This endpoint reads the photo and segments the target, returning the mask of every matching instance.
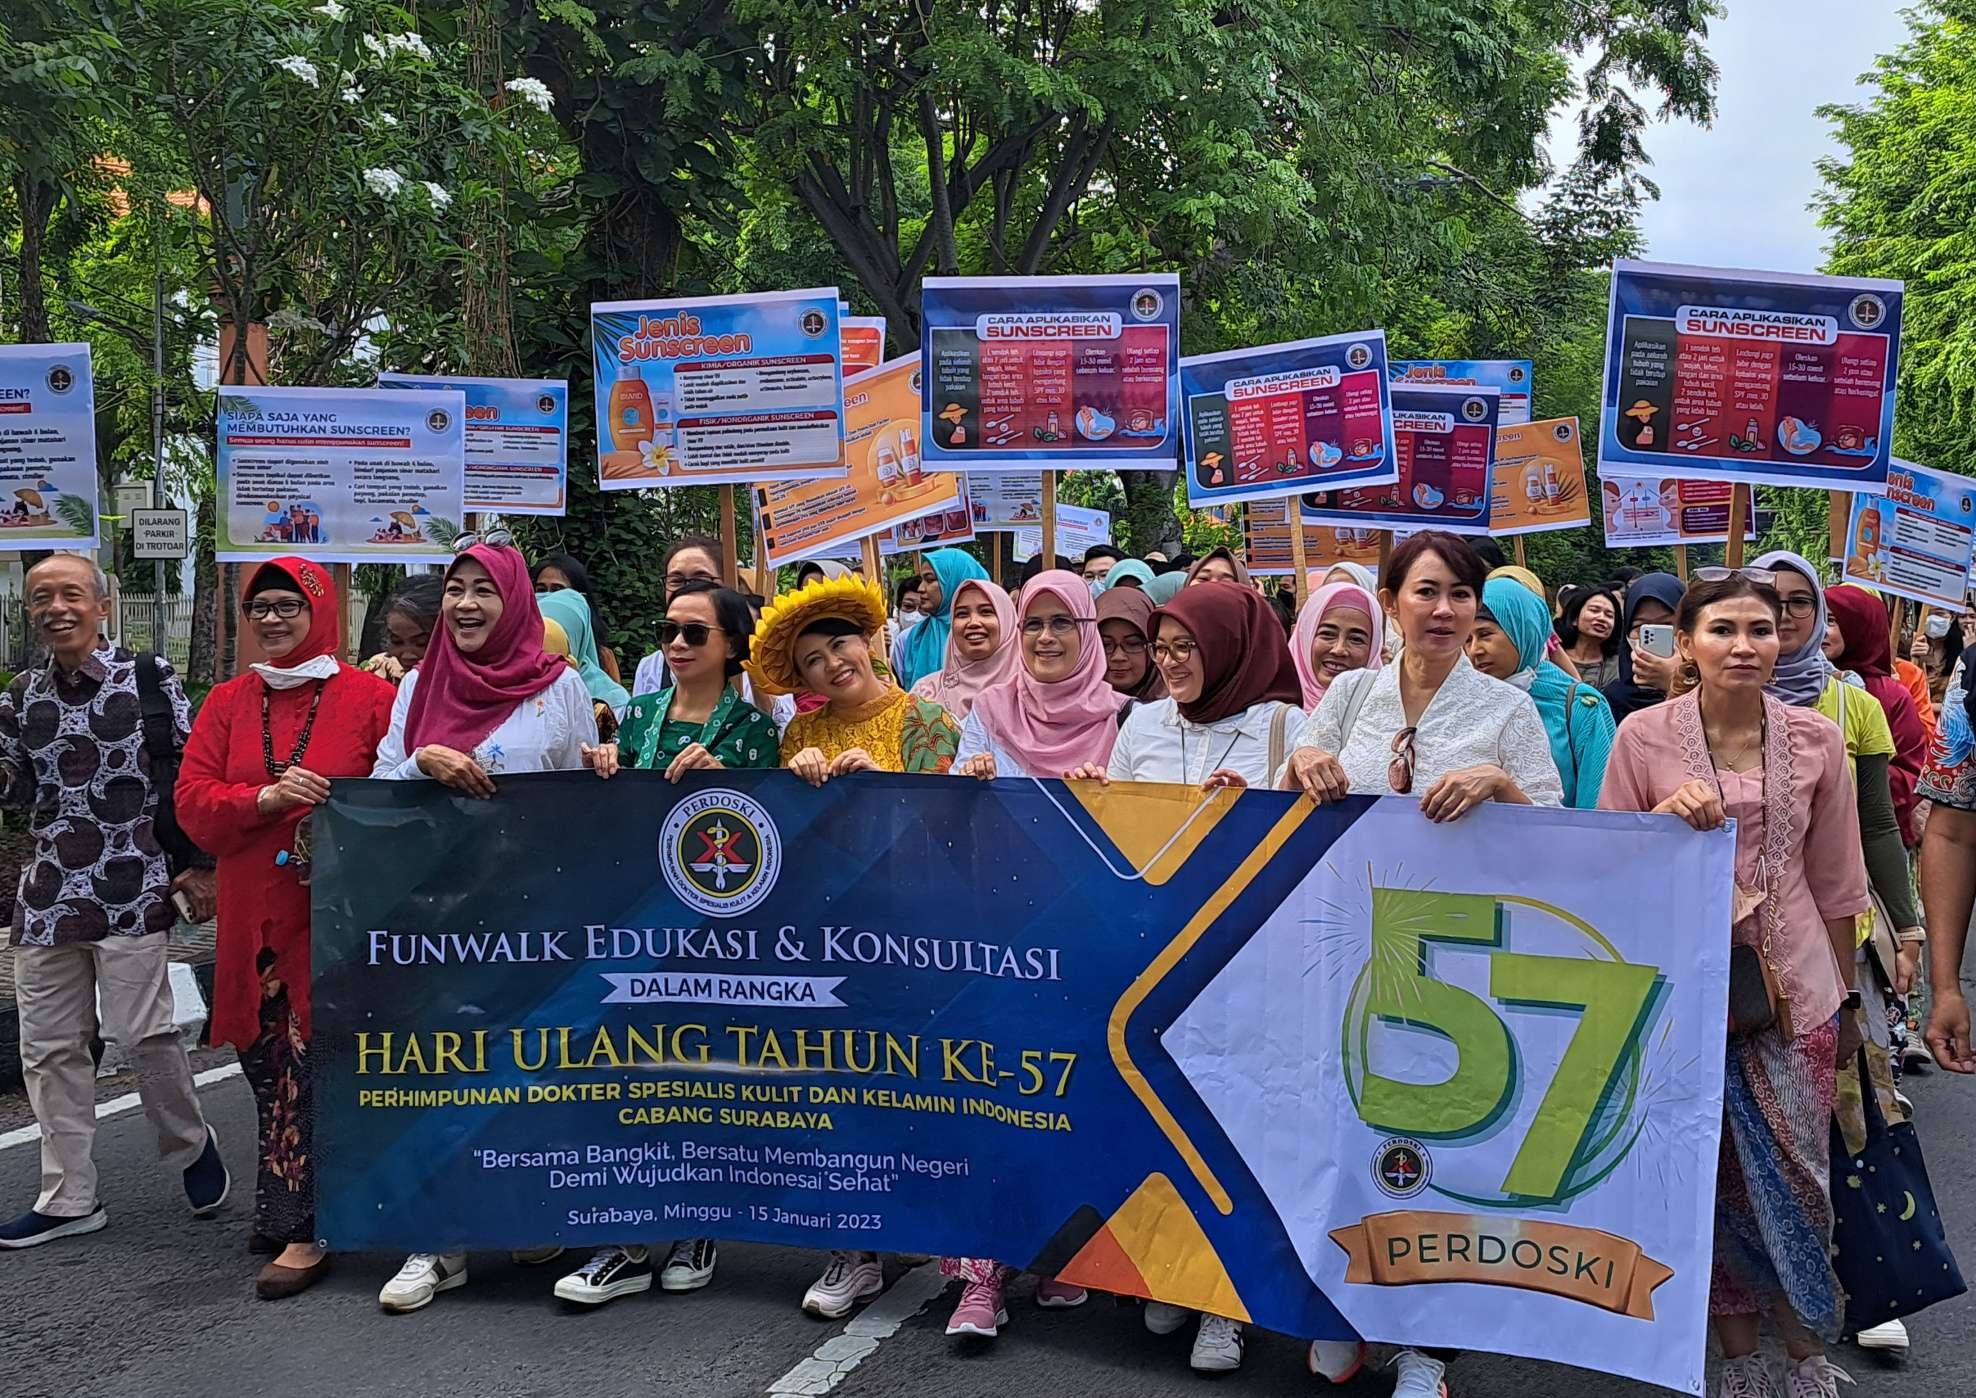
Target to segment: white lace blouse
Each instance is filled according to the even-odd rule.
[[[580,673],[567,667],[548,688],[522,702],[469,754],[491,775],[520,772],[581,769],[584,765],[581,748],[598,742],[595,709]],[[389,731],[380,744],[372,777],[390,780],[418,780],[426,777],[404,745],[405,723],[420,671],[413,669],[401,683],[392,712]]]
[[[1421,715],[1416,734],[1412,793],[1423,794],[1445,773],[1483,764],[1501,767],[1535,806],[1561,806],[1564,792],[1545,727],[1528,693],[1479,672],[1463,655]],[[1314,748],[1337,756],[1355,795],[1393,795],[1388,776],[1393,740],[1406,726],[1399,686],[1401,663],[1397,660],[1379,670],[1346,672],[1333,682],[1296,737],[1295,748]],[[1346,721],[1361,690],[1365,691],[1346,733]]]

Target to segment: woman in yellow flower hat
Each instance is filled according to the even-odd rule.
[[[959,742],[959,730],[940,705],[905,693],[874,662],[873,639],[883,635],[886,618],[884,592],[864,578],[853,575],[817,580],[768,604],[759,619],[746,667],[756,691],[770,696],[807,690],[825,698],[824,706],[793,718],[781,740],[782,765],[816,787],[833,778],[861,771],[940,774],[949,771]],[[882,1268],[875,1251],[834,1251],[823,1275],[805,1292],[802,1309],[821,1318],[838,1319],[883,1290]]]
[[[883,591],[862,577],[853,575],[813,582],[768,604],[758,623],[747,668],[756,692],[771,695],[808,691],[824,697],[824,706],[793,718],[781,740],[782,764],[815,786],[849,772],[945,773],[958,746],[959,731],[940,705],[911,696],[899,688],[877,662],[873,639],[883,634],[886,612]]]

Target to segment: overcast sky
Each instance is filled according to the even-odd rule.
[[[1662,197],[1642,214],[1648,257],[1661,262],[1813,273],[1823,261],[1824,235],[1808,205],[1820,184],[1814,162],[1835,149],[1830,125],[1814,114],[1819,105],[1860,101],[1870,92],[1856,84],[1878,55],[1896,48],[1908,32],[1894,0],[1728,0],[1728,14],[1712,23],[1708,47],[1720,69],[1717,119],[1708,129],[1685,121],[1651,126],[1645,140]],[[1562,164],[1574,150],[1575,114],[1565,114],[1553,125],[1553,150]]]

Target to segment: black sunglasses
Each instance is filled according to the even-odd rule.
[[[676,639],[683,638],[689,647],[696,648],[705,646],[713,633],[726,634],[722,628],[702,622],[695,621],[682,623],[663,619],[658,625],[658,634],[662,645],[669,645]]]

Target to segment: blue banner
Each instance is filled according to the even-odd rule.
[[[1386,385],[1386,345],[1384,332],[1376,330],[1189,358],[1181,362],[1182,388],[1186,406],[1188,504],[1199,509],[1235,501],[1283,496],[1316,487],[1335,488],[1386,483],[1396,480],[1391,412]]]
[[[1175,272],[1082,277],[926,278],[923,285],[922,350],[926,367],[922,440],[926,461],[942,469],[970,473],[1121,467],[1174,468],[1180,445],[1178,414],[1179,280]]]
[[[431,783],[340,782],[316,821],[313,925],[319,1229],[331,1248],[415,1250],[654,1241],[689,1236],[990,1257],[1108,1292],[1155,1297],[1296,1335],[1400,1340],[1557,1358],[1701,1391],[1713,1184],[1720,1121],[1733,837],[1662,817],[1488,806],[1451,825],[1431,825],[1407,797],[1320,807],[1283,792],[857,775],[812,789],[788,773],[735,771],[667,783],[653,773],[504,776],[493,800],[473,801]]]
[[[1533,362],[1529,360],[1393,360],[1389,368],[1394,383],[1467,386],[1491,386],[1499,389],[1499,427],[1525,425],[1532,420]]]
[[[1621,260],[1613,268],[1599,461],[1602,474],[1829,487],[1856,491],[1886,482],[1892,444],[1903,303],[1903,283],[1696,268]]]

